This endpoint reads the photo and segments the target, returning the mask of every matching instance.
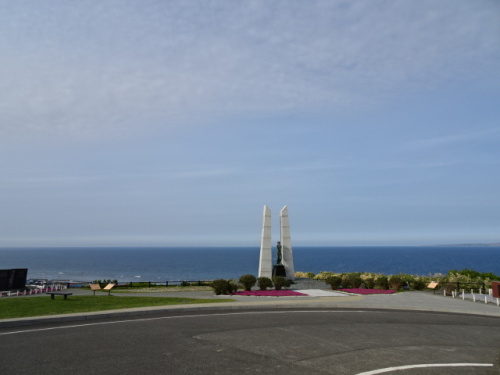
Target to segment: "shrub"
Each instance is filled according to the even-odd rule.
[[[231,280],[227,280],[228,286],[228,290],[229,294],[232,294],[238,291],[238,284],[236,283]]]
[[[234,292],[233,288],[234,284],[233,285],[230,281],[223,279],[217,279],[212,281],[211,286],[214,290],[215,294],[218,295],[224,294],[225,295],[230,294]],[[236,289],[237,291],[237,287],[236,285]]]
[[[329,276],[325,281],[327,284],[331,286],[332,290],[338,289],[342,281],[342,278],[339,276]]]
[[[272,281],[270,278],[266,277],[260,277],[257,279],[260,290],[266,290],[267,288],[271,288],[273,285]]]
[[[408,290],[413,289],[417,289],[414,287],[421,288],[421,283],[420,281],[421,277],[413,275],[407,274],[399,274],[398,276],[401,278],[402,282],[403,288]]]
[[[295,272],[294,274],[296,278],[304,278],[313,279],[315,278],[315,274],[311,272]]]
[[[330,272],[322,271],[315,276],[314,275],[314,279],[319,280],[323,280],[323,281],[327,279],[328,277],[333,276],[337,276],[341,275],[341,274]]]
[[[384,275],[380,275],[375,278],[375,288],[378,289],[387,290],[389,286],[387,277]]]
[[[414,290],[423,290],[428,285],[429,281],[425,280],[424,278],[418,277],[417,279],[416,277],[412,285],[412,286]]]
[[[243,286],[246,291],[250,291],[252,287],[256,284],[257,280],[256,277],[250,274],[247,274],[240,277],[239,281]]]
[[[342,287],[347,289],[352,288],[359,288],[359,287],[363,281],[361,278],[359,273],[348,273],[342,275]]]
[[[375,279],[372,277],[367,277],[363,278],[363,283],[364,283],[366,288],[369,289],[374,289],[375,283]]]
[[[291,282],[285,278],[281,276],[274,276],[272,280],[274,284],[275,288],[275,290],[280,290],[284,287],[289,287],[291,284]]]
[[[454,283],[449,283],[449,282],[444,285],[444,288],[446,295],[451,295],[452,293],[452,291],[456,291],[457,289],[457,285]]]
[[[388,281],[391,288],[392,289],[396,291],[402,287],[404,281],[400,275],[391,275]]]

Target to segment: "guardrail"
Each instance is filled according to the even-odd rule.
[[[472,289],[485,290],[486,288],[485,283],[483,282],[440,282],[438,283],[442,286],[455,287],[455,290],[458,291],[464,289]]]
[[[210,284],[214,280],[168,280],[163,282],[153,281],[136,281],[118,282],[115,288],[140,286],[144,287],[171,286],[202,286]],[[67,283],[67,288],[76,288],[84,286],[88,286],[91,282],[80,282],[78,283]],[[108,285],[108,281],[100,284],[104,285]]]
[[[31,285],[27,285],[25,289],[12,290],[8,291],[0,291],[0,297],[22,296],[40,294],[48,292],[64,290],[68,288],[74,288],[87,287],[91,282],[80,282],[74,283],[60,282],[58,283],[53,283],[49,285],[39,286]],[[165,287],[174,286],[200,286],[209,285],[213,280],[168,280],[163,282],[154,281],[141,281],[119,282],[115,288],[126,287],[148,287],[167,286]],[[102,285],[107,285],[107,282]]]
[[[52,284],[52,285],[39,288],[28,288],[16,290],[4,291],[0,291],[0,297],[4,297],[21,296],[41,294],[48,292],[58,291],[67,289],[67,286],[64,284]]]

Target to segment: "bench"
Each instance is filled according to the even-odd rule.
[[[66,300],[68,296],[73,294],[74,293],[66,292],[46,292],[46,294],[50,294],[51,295],[51,299],[54,299],[55,295],[60,295],[64,296],[64,300]]]

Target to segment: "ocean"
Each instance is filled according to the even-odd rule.
[[[211,280],[219,278],[238,278],[244,274],[258,274],[259,248],[255,247],[214,248],[195,247],[135,248],[79,248],[0,248],[0,269],[19,268],[28,268],[28,278],[79,281],[90,281],[100,279],[115,279],[121,282],[132,281],[147,281],[158,282],[188,280]],[[311,272],[317,273],[321,271],[344,272],[374,272],[388,274],[405,273],[419,275],[428,275],[436,273],[446,273],[450,270],[472,269],[481,272],[491,272],[500,276],[500,247],[352,247],[297,247],[293,248],[295,271]]]

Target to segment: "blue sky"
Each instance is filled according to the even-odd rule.
[[[273,237],[279,237],[279,209],[288,204],[293,245],[412,245],[500,241],[500,1],[427,0],[417,1],[141,1],[29,2],[0,0],[0,246],[259,246],[263,205],[269,205],[273,214]]]

